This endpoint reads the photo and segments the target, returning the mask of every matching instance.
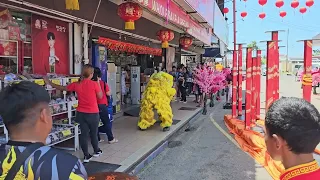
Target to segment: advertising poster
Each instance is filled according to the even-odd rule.
[[[57,20],[39,16],[37,15],[32,15],[32,30],[33,68],[34,73],[39,74],[55,73],[58,74],[69,74],[69,56],[68,23]]]

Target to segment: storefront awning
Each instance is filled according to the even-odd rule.
[[[316,46],[320,46],[320,34],[317,35],[312,38],[313,40],[313,46],[316,47]]]
[[[204,52],[203,57],[209,57],[218,58],[222,58],[221,54],[220,53],[220,48],[208,48],[206,49],[205,50],[205,54]]]

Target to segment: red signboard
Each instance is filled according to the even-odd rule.
[[[137,0],[141,5],[148,9],[152,12],[160,16],[177,25],[179,25],[185,28],[186,28],[186,32],[208,45],[212,44],[211,43],[211,35],[207,30],[207,29],[202,27],[196,22],[190,18],[188,14],[178,7],[173,1],[169,0]]]
[[[69,40],[68,34],[69,36],[68,24],[64,22],[35,15],[32,15],[32,33],[33,65],[33,69],[34,73],[43,74],[50,73],[65,74],[69,74]]]

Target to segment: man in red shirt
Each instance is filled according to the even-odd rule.
[[[313,157],[313,153],[320,140],[320,115],[317,109],[311,104],[305,100],[293,97],[282,97],[282,98],[274,102],[270,107],[266,115],[265,126],[265,138],[267,149],[271,157],[275,160],[281,161],[285,167],[286,171],[281,175],[280,180],[320,180],[320,167]]]
[[[114,138],[112,131],[112,121],[109,117],[108,108],[108,103],[107,96],[111,96],[111,92],[109,87],[107,83],[101,80],[101,78],[102,74],[100,69],[96,67],[95,67],[94,71],[94,75],[92,79],[92,80],[97,81],[99,81],[101,90],[102,90],[103,96],[102,98],[97,100],[97,104],[98,104],[100,118],[103,124],[102,128],[104,133],[107,135],[109,144],[117,143],[119,141],[118,140]],[[99,142],[104,141],[100,139],[99,131],[98,133],[98,138]]]

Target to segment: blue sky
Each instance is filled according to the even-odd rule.
[[[285,4],[280,10],[275,5],[276,0],[268,0],[268,3],[263,8],[258,4],[258,0],[248,0],[245,4],[243,1],[237,0],[237,42],[245,43],[249,43],[252,41],[258,41],[258,46],[262,49],[266,49],[266,43],[260,43],[260,41],[271,40],[271,34],[264,31],[275,30],[289,30],[289,57],[303,57],[303,43],[296,40],[309,39],[320,33],[320,0],[315,0],[315,4],[302,15],[299,11],[299,7],[296,9],[291,8],[291,0],[284,0]],[[227,14],[229,26],[229,48],[233,50],[233,27],[232,8],[232,0],[225,4],[231,11]],[[286,46],[287,36],[287,32],[279,33],[279,39],[283,41],[278,44]],[[246,18],[242,22],[240,13],[245,10],[248,14]],[[266,12],[266,17],[263,21],[257,16],[261,12]],[[280,11],[287,11],[287,16],[282,19],[279,15]],[[280,48],[280,54],[286,54],[286,48]],[[299,0],[301,6],[305,6],[305,0]],[[312,49],[320,49],[320,47],[315,47]]]

